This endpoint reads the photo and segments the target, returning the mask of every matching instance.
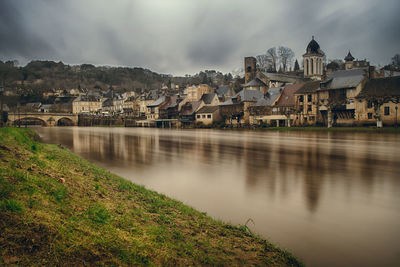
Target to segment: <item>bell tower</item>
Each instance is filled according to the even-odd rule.
[[[252,57],[245,57],[245,78],[245,83],[247,83],[252,80],[256,77],[256,58]]]
[[[313,78],[311,79],[321,80],[321,79],[323,75],[323,62],[324,54],[320,48],[319,44],[314,40],[314,36],[312,36],[312,40],[309,43],[307,47],[306,52],[303,56],[304,66],[304,77]]]

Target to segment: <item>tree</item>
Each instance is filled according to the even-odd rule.
[[[399,70],[400,70],[400,54],[397,54],[393,56],[391,60],[392,60],[391,64],[394,69]]]
[[[279,46],[278,49],[278,54],[283,70],[283,72],[287,72],[286,71],[292,64],[293,59],[295,55],[295,54],[291,48],[282,46]]]
[[[294,65],[294,71],[299,71],[300,69],[299,64],[297,60],[297,58]]]
[[[257,63],[257,67],[262,71],[267,71],[269,69],[270,65],[270,63],[269,58],[267,54],[264,54],[256,56]]]
[[[319,106],[325,106],[327,109],[327,127],[330,128],[335,124],[335,112],[342,109],[344,105],[348,104],[350,102],[349,101],[346,96],[346,89],[339,89],[341,90],[335,89],[337,90],[329,90],[328,93],[328,99],[323,99],[319,104]]]
[[[276,48],[274,47],[267,49],[267,56],[270,63],[270,70],[276,72],[276,68],[278,56],[277,57]]]

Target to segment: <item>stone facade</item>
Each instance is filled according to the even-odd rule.
[[[88,95],[90,96],[84,96],[82,95],[75,99],[72,103],[72,110],[74,114],[79,114],[86,113],[86,114],[90,113],[94,114],[99,112],[102,108],[103,99],[101,97]]]
[[[256,58],[252,57],[245,57],[245,83],[247,83],[255,78],[256,78]]]
[[[203,94],[212,93],[213,90],[212,89],[209,85],[205,84],[199,84],[201,85],[187,87],[187,91],[186,102],[189,102],[196,101],[200,100]]]

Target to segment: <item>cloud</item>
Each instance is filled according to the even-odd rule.
[[[60,60],[72,64],[90,63],[100,65],[142,66],[158,72],[177,74],[194,73],[204,69],[215,69],[227,72],[242,65],[243,57],[264,53],[269,47],[282,45],[291,47],[299,60],[313,34],[329,58],[343,58],[350,48],[355,57],[368,59],[377,64],[386,64],[395,53],[399,53],[400,41],[400,17],[398,13],[400,2],[396,0],[387,0],[383,3],[377,0],[338,0],[333,5],[331,1],[297,0],[268,1],[258,0],[243,1],[221,0],[217,1],[195,0],[122,0],[118,1],[94,0],[83,1],[73,0],[50,1],[46,0],[2,0],[0,4],[0,59],[17,59],[25,63],[33,59],[43,59]]]

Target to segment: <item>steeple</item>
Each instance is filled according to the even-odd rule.
[[[351,54],[350,49],[348,53],[348,55],[343,59],[347,62],[348,61],[353,61],[355,59]]]

